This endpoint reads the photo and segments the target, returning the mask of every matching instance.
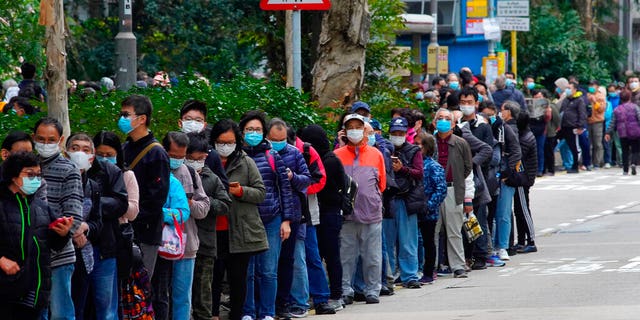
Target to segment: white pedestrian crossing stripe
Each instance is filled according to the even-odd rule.
[[[595,257],[590,257],[578,259],[574,258],[566,258],[555,260],[535,260],[531,262],[524,262],[519,264],[519,266],[514,266],[502,268],[497,272],[503,277],[508,277],[522,274],[530,276],[578,275],[592,274],[596,272],[619,273],[640,273],[640,256],[625,261],[613,260],[602,260]]]

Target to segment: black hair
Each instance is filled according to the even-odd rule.
[[[437,76],[435,77],[431,80],[431,86],[433,87],[441,81],[445,79],[439,76]]]
[[[184,114],[188,113],[190,111],[194,110],[202,113],[206,122],[207,112],[207,107],[205,102],[198,100],[192,100],[194,99],[185,101],[180,111],[180,118],[182,118]]]
[[[481,74],[478,74],[474,76],[477,78],[477,83],[484,83],[482,84],[486,83],[486,78],[485,76]],[[486,85],[485,86],[486,88]]]
[[[162,143],[164,148],[167,152],[171,149],[171,143],[173,142],[176,146],[181,147],[188,147],[189,145],[189,140],[188,136],[184,133],[182,132],[172,131],[167,133],[163,139]]]
[[[469,85],[473,80],[473,74],[469,71],[465,69],[464,69],[460,71],[459,76],[459,77],[461,81],[461,87],[465,87]]]
[[[28,99],[36,96],[35,89],[31,86],[27,86],[22,88],[20,88],[18,93],[18,97],[26,98]]]
[[[15,97],[14,104],[18,104],[18,107],[24,110],[25,114],[30,115],[32,115],[36,113],[36,108],[31,104],[27,98],[21,97]]]
[[[33,148],[33,142],[32,138],[28,134],[23,131],[11,131],[5,138],[2,143],[1,148],[5,149],[10,151],[15,143],[19,142],[26,141],[30,142]]]
[[[543,97],[548,99],[550,96],[550,92],[546,89],[542,88],[544,89],[535,90],[532,92],[534,96],[539,93],[540,93],[544,96]]]
[[[206,135],[201,132],[193,132],[186,134],[189,140],[189,144],[187,150],[187,155],[195,152],[201,152],[208,153],[209,149],[209,145],[206,139]]]
[[[505,77],[506,75],[510,75],[514,77],[515,80],[515,74],[514,73],[510,71],[506,71],[505,73]]]
[[[416,120],[411,108],[410,109],[406,108],[408,109],[402,109],[401,116],[402,117],[403,117],[407,120],[408,124],[408,127],[411,128],[415,126],[415,124]]]
[[[119,168],[124,169],[124,163],[122,151],[122,147],[120,139],[114,132],[108,131],[100,131],[95,135],[93,139],[94,147],[97,149],[99,146],[104,145],[108,146],[116,150],[116,164]]]
[[[534,80],[535,82],[535,77],[533,75],[529,74],[530,75],[526,75],[524,79],[527,80],[525,79],[529,79],[529,78]]]
[[[32,79],[35,77],[36,67],[35,65],[28,62],[26,62],[22,64],[20,68],[23,79]]]
[[[479,81],[474,85],[474,89],[477,86],[481,86],[485,88],[486,91],[488,91],[488,88],[485,82],[481,81]],[[477,89],[476,90],[477,92]]]
[[[454,94],[451,94],[446,98],[447,108],[448,109],[452,111],[459,110],[459,101],[458,96]]]
[[[134,94],[127,97],[122,101],[121,106],[124,107],[133,107],[134,111],[136,115],[146,115],[146,121],[145,123],[148,128],[151,122],[151,117],[153,110],[152,102],[150,100],[147,96]]]
[[[394,117],[394,114],[398,114],[402,115],[405,112],[406,108],[392,108],[390,112],[390,117]]]
[[[62,137],[63,133],[63,129],[62,125],[57,119],[50,117],[45,117],[40,119],[35,123],[33,131],[35,135],[35,132],[36,134],[38,128],[42,125],[47,125],[54,126],[56,130],[57,130],[60,137]]]
[[[615,89],[617,89],[617,84],[615,83],[611,83],[607,86],[607,90],[608,89],[612,87]]]
[[[257,120],[261,122],[263,132],[263,136],[267,136],[266,120],[266,116],[264,112],[259,110],[252,110],[248,111],[243,114],[239,123],[240,130],[243,132],[248,122],[252,120]]]
[[[18,177],[21,171],[26,167],[32,167],[39,166],[39,160],[37,155],[33,153],[29,152],[17,152],[11,154],[2,164],[2,179],[8,182],[13,178]]]
[[[236,139],[236,152],[240,151],[244,142],[243,136],[239,126],[237,123],[230,119],[223,119],[214,124],[212,128],[210,136],[210,144],[215,147],[216,139],[221,135],[231,130],[234,134]]]
[[[287,127],[287,143],[295,146],[296,142],[297,135],[295,129],[291,127]]]
[[[527,112],[520,112],[516,120],[517,128],[520,133],[524,133],[529,127],[529,120],[530,118]]]
[[[434,136],[428,133],[424,132],[420,132],[416,137],[416,138],[420,139],[420,143],[422,147],[422,154],[425,156],[431,157],[435,154],[436,148],[435,140]]]
[[[491,101],[486,100],[482,102],[481,102],[479,106],[478,110],[481,111],[488,108],[497,112],[497,109],[495,103]]]
[[[478,90],[473,87],[464,86],[459,92],[458,95],[458,100],[460,100],[464,95],[465,97],[472,96],[474,99],[476,103],[478,100]]]

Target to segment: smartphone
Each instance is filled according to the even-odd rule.
[[[399,159],[399,158],[395,156],[391,156],[391,160],[395,162],[400,160]]]
[[[238,187],[240,186],[239,182],[230,182],[229,185],[231,187]]]
[[[345,142],[343,143],[348,144],[349,141],[347,137],[346,136],[342,136],[341,138],[342,142]]]
[[[188,199],[188,200],[192,200],[193,198],[193,193],[186,193],[186,195]]]
[[[58,225],[62,223],[64,223],[65,219],[64,217],[61,217],[57,219],[49,224],[49,229],[53,229],[56,225]]]

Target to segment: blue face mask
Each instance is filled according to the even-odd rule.
[[[278,152],[286,148],[287,142],[286,140],[282,141],[273,141],[269,140],[272,146],[272,150],[273,149]]]
[[[490,119],[490,123],[493,125],[496,121],[496,119],[497,119],[495,115],[494,116],[490,116],[489,119]]]
[[[134,129],[131,124],[131,118],[121,117],[120,118],[118,122],[118,127],[123,133],[128,134]]]
[[[572,90],[568,88],[566,90],[565,88],[565,93],[567,97],[573,96],[572,95]]]
[[[173,170],[174,170],[178,168],[183,164],[185,159],[183,157],[182,159],[170,158],[170,169]]]
[[[562,94],[563,90],[562,89],[558,87],[557,89],[556,87],[556,93],[561,94]]]
[[[616,98],[620,95],[616,92],[610,92],[609,94],[608,92],[608,96],[611,98]]]
[[[422,92],[417,92],[415,96],[416,100],[423,100],[424,98],[424,93]]]
[[[451,129],[451,121],[443,119],[436,121],[436,128],[438,132],[442,133],[446,133],[450,131]]]
[[[22,180],[23,184],[20,188],[25,194],[30,195],[34,194],[40,187],[41,185],[41,178],[37,177],[32,178],[26,177],[22,177]]]
[[[528,83],[527,84],[527,89],[532,90],[535,88],[535,84],[534,82],[530,82]]]
[[[478,95],[478,102],[483,102],[484,98],[484,96],[480,95]]]
[[[261,143],[263,139],[263,135],[262,133],[250,132],[246,132],[244,138],[246,143],[250,146],[254,147]]]
[[[367,144],[370,146],[374,146],[376,142],[376,139],[375,134],[372,134],[368,136],[368,139]]]
[[[458,90],[459,88],[459,82],[457,81],[453,81],[449,82],[449,87],[454,90]]]
[[[112,157],[110,157],[96,156],[96,160],[101,161],[107,162],[111,162],[113,164],[117,164],[117,158],[116,156]]]
[[[513,86],[514,85],[514,81],[511,79],[506,79],[505,82],[506,86],[509,87]]]

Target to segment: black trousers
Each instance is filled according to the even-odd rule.
[[[535,245],[535,231],[531,214],[529,202],[529,193],[530,187],[517,187],[514,199],[514,210],[517,229],[517,243],[520,245]]]
[[[340,232],[342,227],[343,219],[338,210],[331,212],[321,212],[320,219],[320,223],[317,227],[318,247],[321,259],[325,261],[329,280],[330,294],[330,299],[336,300],[342,298],[342,278],[343,272],[340,257]]]
[[[0,302],[0,314],[2,319],[30,320],[35,320],[40,319],[40,311],[28,307],[24,305],[2,302]]]
[[[554,150],[557,144],[557,137],[547,137],[545,141],[544,150],[544,172],[555,173],[555,159]]]
[[[639,161],[640,143],[640,139],[620,138],[621,145],[622,149],[623,172],[628,172],[629,168],[629,162],[634,165],[637,165]]]
[[[437,221],[431,221],[419,221],[419,227],[423,240],[423,244],[425,255],[424,259],[423,274],[430,277],[433,275],[437,255],[435,241],[435,233],[436,225]]]

